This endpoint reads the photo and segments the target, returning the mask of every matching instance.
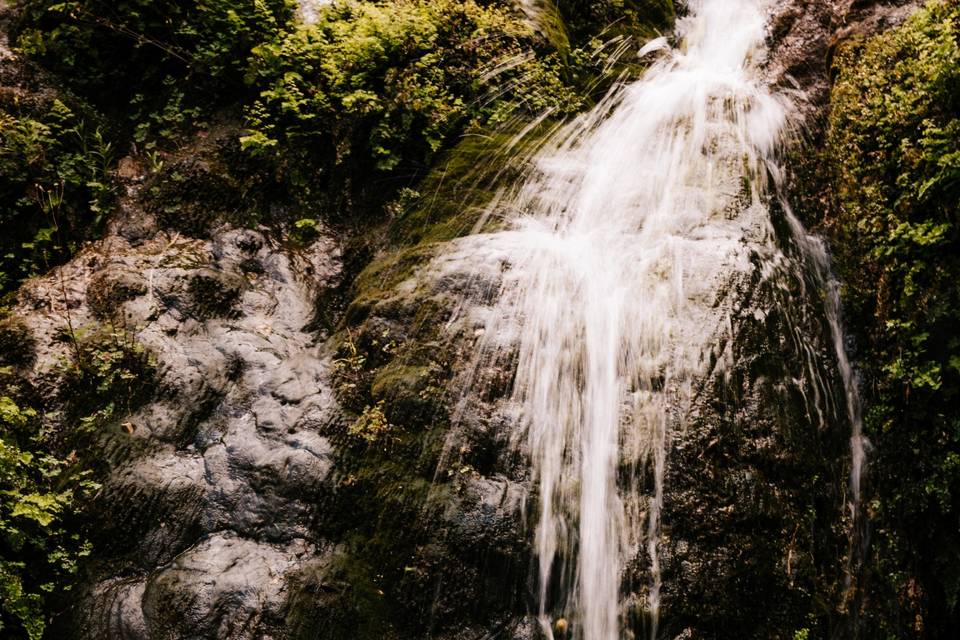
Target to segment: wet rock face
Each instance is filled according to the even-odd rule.
[[[108,468],[94,511],[95,553],[71,621],[64,623],[57,637],[127,639],[436,638],[445,640],[543,637],[529,614],[537,608],[531,519],[536,496],[525,459],[510,446],[513,423],[500,402],[509,393],[511,371],[480,371],[486,393],[463,406],[458,374],[468,365],[476,335],[445,326],[466,287],[494,295],[498,273],[430,280],[419,271],[443,246],[384,255],[355,286],[344,324],[329,341],[313,331],[317,300],[343,284],[338,243],[326,233],[305,249],[287,250],[265,232],[219,226],[204,240],[158,230],[148,215],[132,209],[115,220],[107,237],[52,274],[29,283],[19,294],[17,330],[32,347],[24,362],[39,390],[57,399],[57,363],[70,357],[70,343],[61,339],[66,327],[109,326],[133,336],[156,360],[148,401],[128,415],[115,416],[98,440]],[[663,638],[792,638],[812,614],[843,634],[831,608],[843,600],[844,521],[841,509],[849,435],[830,362],[821,309],[803,282],[762,278],[759,267],[754,279],[730,284],[731,328],[714,345],[711,374],[702,381],[690,414],[680,417],[669,459],[663,512]],[[826,101],[831,34],[843,23],[876,29],[908,12],[910,3],[787,2],[772,31],[770,79],[805,92],[804,117],[815,120]],[[625,578],[637,637],[644,631],[648,559],[639,556]]]
[[[317,549],[300,539],[285,545],[266,545],[228,533],[217,533],[206,537],[171,562],[163,571],[155,573],[145,581],[123,578],[98,584],[93,595],[94,601],[104,607],[99,614],[109,612],[109,618],[98,618],[84,632],[91,637],[156,638],[214,638],[235,639],[257,637],[285,637],[287,604],[289,596],[289,578],[316,557]]]
[[[771,82],[785,89],[798,89],[796,97],[806,127],[815,127],[829,101],[830,71],[833,53],[837,45],[847,39],[874,34],[902,23],[917,7],[923,4],[922,0],[786,0],[777,8],[770,27],[767,76]]]
[[[833,363],[829,334],[815,291],[799,278],[783,273],[762,277],[758,272],[751,281],[736,283],[731,294],[739,301],[730,319],[730,333],[715,345],[710,373],[703,381],[669,455],[663,522],[663,621],[667,637],[702,638],[793,638],[793,632],[806,628],[813,635],[842,630],[843,582],[849,522],[843,506],[849,467],[849,423],[843,408],[842,385]]]
[[[750,278],[730,283],[723,302],[731,308],[728,330],[716,334],[709,375],[699,382],[690,412],[675,417],[663,513],[661,638],[791,638],[806,628],[811,637],[854,637],[848,623],[849,519],[843,508],[848,477],[850,431],[818,286],[808,276],[766,272],[759,264]],[[432,602],[447,618],[402,630],[399,637],[421,637],[431,630],[439,637],[458,637],[448,621],[506,636],[529,624],[529,613],[536,610],[535,566],[530,546],[536,489],[530,482],[527,462],[507,445],[515,422],[498,409],[511,384],[509,371],[479,371],[477,387],[486,391],[464,406],[458,373],[469,359],[476,337],[466,330],[455,336],[439,332],[460,299],[496,293],[499,273],[433,279],[407,265],[386,269],[373,265],[382,286],[360,286],[346,321],[366,358],[364,375],[373,381],[386,379],[392,367],[439,367],[449,390],[438,414],[398,411],[395,420],[420,433],[408,440],[415,452],[393,458],[415,476],[424,459],[443,489],[423,493],[423,501],[446,506],[429,517],[409,520],[415,539],[396,548],[413,550],[405,569],[388,557],[380,567],[412,570],[398,581],[387,580],[386,597],[400,610],[422,611],[425,602],[404,589],[412,582],[434,594]],[[829,94],[829,53],[836,38],[883,28],[904,18],[916,3],[829,3],[783,2],[771,35],[766,75],[798,98],[797,126],[815,132]],[[629,594],[625,613],[637,638],[648,632],[647,589],[649,560],[641,549],[623,580]],[[385,399],[388,414],[415,395],[422,400],[423,386],[390,395],[382,385],[368,383],[369,396],[351,410],[358,414],[367,402]],[[386,355],[373,342],[386,332],[403,345],[431,345],[432,355],[403,347]],[[484,600],[477,584],[496,574],[489,584],[516,595],[470,607]],[[382,478],[372,480],[369,491],[382,496],[392,486]],[[429,454],[431,440],[442,436],[444,447],[440,455]],[[390,498],[369,507],[372,514],[391,510]],[[789,233],[778,219],[779,243],[789,245]],[[438,562],[458,562],[458,576],[446,572]],[[381,265],[404,263],[399,253],[381,260]],[[452,250],[434,246],[434,255]],[[394,280],[389,271],[406,273]]]
[[[320,525],[339,546],[349,590],[329,595],[339,609],[354,612],[354,623],[331,626],[329,618],[317,620],[313,630],[322,638],[477,638],[532,638],[533,628],[526,614],[530,607],[530,531],[523,521],[523,502],[532,494],[524,463],[506,450],[510,424],[492,418],[493,404],[470,408],[463,420],[455,419],[457,373],[469,364],[472,340],[457,330],[448,330],[447,322],[462,293],[456,280],[438,280],[420,268],[429,261],[435,247],[417,252],[412,264],[402,257],[384,256],[359,277],[355,302],[346,312],[347,322],[337,337],[336,386],[349,427],[334,434],[337,488]],[[370,415],[382,410],[380,428],[371,429]]]
[[[421,638],[540,638],[530,612],[536,610],[530,510],[536,498],[525,459],[509,445],[513,424],[501,402],[509,387],[509,371],[480,371],[489,393],[459,407],[458,372],[468,366],[476,334],[444,324],[468,283],[481,297],[496,292],[497,273],[437,278],[414,268],[352,314],[347,330],[324,347],[309,330],[315,296],[338,279],[337,245],[324,237],[301,253],[288,253],[257,231],[222,228],[206,241],[155,232],[128,241],[120,219],[106,240],[22,291],[18,313],[37,344],[33,376],[40,382],[70,346],[54,339],[68,315],[76,328],[96,322],[123,327],[154,355],[157,372],[149,401],[131,415],[118,416],[99,441],[111,467],[96,505],[96,555],[72,625],[59,630],[67,638]],[[798,324],[783,317],[784,284],[767,282],[757,274],[755,281],[731,285],[728,297],[739,301],[730,337],[716,346],[716,366],[671,453],[664,520],[664,619],[667,632],[690,638],[724,637],[716,629],[753,629],[759,639],[802,621],[824,565],[835,566],[835,537],[812,539],[824,513],[836,516],[834,497],[818,485],[837,486],[848,433],[834,424],[811,428],[812,385],[832,381],[811,379],[798,335],[813,336],[811,349],[821,349],[815,308]],[[350,431],[365,411],[382,400],[389,436],[371,440]],[[631,588],[640,601],[647,585],[643,558],[638,558]],[[349,341],[365,359],[353,372],[345,353],[330,353]],[[760,610],[772,593],[781,605],[776,616]]]
[[[671,416],[671,438],[660,548],[663,577],[660,636],[666,638],[792,638],[795,631],[840,629],[846,537],[843,502],[849,464],[849,430],[819,288],[796,264],[776,269],[765,259],[754,255],[747,273],[717,289],[717,332],[705,358],[710,364],[708,374],[698,382],[692,406]],[[396,630],[397,637],[459,638],[464,629],[498,638],[543,637],[529,615],[537,610],[536,563],[531,547],[538,493],[530,478],[529,452],[516,447],[517,420],[509,402],[512,373],[509,367],[471,369],[471,358],[503,276],[498,264],[463,260],[454,243],[435,248],[436,258],[424,268],[408,270],[373,302],[364,289],[357,293],[363,304],[347,313],[350,341],[364,356],[365,391],[353,411],[384,397],[390,421],[406,432],[384,458],[370,449],[338,457],[338,464],[354,469],[370,499],[362,511],[377,522],[347,556],[356,564],[375,557],[388,610],[419,612]],[[639,638],[648,633],[649,558],[642,543],[624,575],[626,625]],[[404,396],[423,397],[424,386],[385,383],[397,369],[423,370],[439,367],[447,390],[433,412],[392,412]],[[624,479],[641,485],[640,505],[653,498],[652,478]],[[430,489],[399,495],[397,484],[417,481],[430,481]],[[394,555],[377,555],[375,537],[391,536]],[[391,282],[389,256],[369,271]],[[455,313],[466,297],[478,305],[467,315]],[[387,334],[395,345],[385,352],[378,345]],[[400,471],[371,472],[382,465],[400,465]],[[408,515],[397,522],[387,515],[406,509]],[[793,253],[781,219],[782,244]],[[423,506],[410,515],[410,503],[419,500]],[[509,352],[511,337],[503,337],[503,348]]]
[[[318,289],[334,284],[340,272],[337,244],[325,236],[304,249],[288,252],[260,232],[223,227],[203,241],[143,228],[143,212],[136,219],[118,219],[106,239],[82,252],[60,271],[30,283],[20,292],[17,312],[38,346],[32,376],[41,388],[55,384],[58,361],[69,356],[70,343],[55,339],[69,321],[78,335],[95,326],[110,326],[142,345],[156,362],[148,402],[130,415],[116,416],[97,437],[109,467],[100,496],[93,506],[95,558],[90,567],[90,583],[75,608],[78,623],[60,632],[82,638],[241,638],[284,637],[292,581],[301,570],[325,555],[329,547],[312,526],[332,466],[330,442],[321,433],[327,425],[340,419],[329,381],[329,364],[314,334],[307,331]]]

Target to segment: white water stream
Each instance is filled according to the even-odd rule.
[[[535,548],[539,564],[540,618],[545,633],[552,638],[560,618],[565,637],[587,640],[619,640],[624,617],[621,583],[626,561],[638,557],[647,559],[649,580],[643,595],[650,636],[656,638],[661,586],[659,551],[664,474],[672,436],[680,429],[691,385],[705,371],[704,356],[727,321],[727,310],[716,302],[721,286],[750,271],[749,253],[777,254],[768,208],[768,178],[786,129],[788,104],[770,92],[760,78],[766,23],[772,4],[766,0],[689,0],[689,15],[678,22],[676,50],[663,39],[649,44],[641,54],[658,56],[640,81],[615,89],[602,104],[561,131],[532,162],[532,169],[517,190],[497,203],[505,229],[462,238],[438,263],[440,268],[462,269],[464,263],[496,275],[499,287],[492,305],[465,305],[460,316],[471,316],[479,338],[473,378],[464,382],[465,394],[476,393],[481,369],[516,370],[508,402],[516,428],[515,446],[529,458],[539,497],[535,509]],[[844,354],[837,326],[837,351]]]

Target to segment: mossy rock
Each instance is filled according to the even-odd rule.
[[[190,300],[189,307],[189,314],[200,321],[221,317],[226,318],[234,318],[239,316],[237,304],[241,297],[244,285],[243,279],[238,276],[231,277],[223,272],[210,269],[203,269],[189,280],[188,291]]]
[[[148,290],[146,282],[141,274],[125,270],[107,269],[98,273],[91,279],[86,292],[87,301],[90,308],[96,316],[102,319],[109,319],[114,317],[119,307],[124,303],[146,294]]]
[[[676,10],[673,0],[602,0],[598,1],[578,0],[557,0],[557,4],[567,26],[571,39],[575,44],[587,42],[591,39],[607,40],[616,37],[632,37],[641,41],[671,32],[676,18]]]
[[[35,357],[36,341],[30,329],[23,320],[15,316],[0,317],[0,368],[6,367],[19,368],[30,366]]]
[[[148,209],[155,214],[158,222],[162,227],[178,231],[192,237],[202,238],[207,237],[216,222],[234,218],[243,207],[239,195],[242,191],[227,168],[207,158],[188,156],[173,160],[150,180],[145,191]]]
[[[364,321],[376,309],[377,314],[389,319],[398,319],[409,316],[414,310],[412,296],[399,294],[395,291],[399,284],[412,279],[419,267],[430,259],[435,254],[435,248],[428,245],[421,245],[399,250],[383,256],[370,263],[356,278],[353,285],[354,297],[347,309],[344,319],[347,325],[357,325]]]
[[[394,640],[399,638],[392,626],[392,617],[385,601],[383,591],[375,582],[375,573],[366,562],[337,548],[328,558],[303,568],[290,582],[289,587],[293,593],[286,619],[286,625],[293,639],[311,640],[318,638],[333,640]]]
[[[417,187],[418,198],[410,198],[401,214],[391,223],[388,234],[395,244],[403,246],[446,242],[479,230],[478,223],[483,230],[495,228],[500,216],[484,215],[493,213],[489,208],[499,194],[507,191],[519,179],[528,160],[543,144],[560,123],[547,118],[529,129],[516,124],[492,131],[466,133],[451,149],[441,155],[434,168]]]
[[[437,381],[440,374],[436,366],[408,366],[395,361],[377,371],[371,383],[371,396],[376,401],[384,401],[386,405],[386,417],[392,423],[404,425],[420,425],[429,423],[436,417],[444,414],[443,405],[446,396],[444,386]]]
[[[90,429],[102,427],[110,420],[130,413],[147,402],[156,391],[151,385],[156,375],[156,363],[143,345],[130,334],[94,324],[68,339],[74,340],[71,362],[64,363],[56,393],[63,406],[67,424],[80,427],[78,434],[86,438]]]

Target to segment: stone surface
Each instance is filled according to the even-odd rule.
[[[338,239],[326,230],[311,245],[294,249],[269,231],[216,226],[205,240],[162,230],[135,202],[139,169],[128,162],[122,172],[130,190],[105,239],[83,249],[69,264],[23,286],[15,312],[32,333],[36,355],[31,377],[43,394],[57,398],[58,364],[71,356],[63,332],[105,325],[130,333],[157,361],[148,402],[129,415],[115,416],[98,442],[110,467],[95,505],[95,550],[84,587],[58,637],[132,640],[190,638],[237,640],[274,638],[495,640],[543,638],[537,622],[530,513],[536,498],[524,459],[510,446],[511,416],[500,401],[510,385],[510,371],[480,370],[485,396],[464,405],[459,387],[477,337],[470,328],[446,326],[465,290],[487,298],[496,291],[499,274],[441,270],[442,278],[418,270],[443,249],[433,245],[383,254],[353,286],[343,322],[333,337],[315,331],[315,314],[341,315],[316,306],[329,290],[346,289]],[[844,638],[845,519],[842,510],[849,433],[844,422],[819,302],[809,283],[757,268],[748,279],[724,284],[723,303],[732,310],[710,353],[710,374],[700,381],[694,404],[677,421],[668,467],[663,544],[664,580],[662,638],[792,638],[812,614]],[[827,100],[830,43],[902,20],[913,3],[835,3],[795,0],[783,3],[774,25],[767,73],[772,81],[797,93],[802,124],[814,130]],[[640,549],[624,581],[632,594],[625,611],[638,638],[650,622],[644,607],[648,560]],[[382,401],[387,435],[365,439],[350,431]]]
[[[310,524],[318,515],[318,499],[332,470],[331,443],[320,433],[326,424],[340,419],[329,381],[329,360],[317,335],[307,330],[318,291],[336,283],[340,269],[338,244],[327,234],[306,248],[287,249],[257,231],[221,227],[206,241],[158,231],[129,198],[105,239],[85,248],[67,265],[27,284],[20,292],[16,310],[39,345],[32,375],[42,388],[56,383],[59,362],[70,357],[70,342],[55,339],[69,324],[77,334],[104,323],[127,332],[156,360],[157,376],[151,383],[150,401],[131,415],[115,416],[99,439],[111,466],[95,506],[97,554],[86,595],[76,605],[80,637],[127,638],[257,638],[282,631],[290,573],[326,551]]]

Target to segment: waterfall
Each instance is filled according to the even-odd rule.
[[[675,48],[663,37],[645,46],[640,55],[657,57],[640,80],[614,88],[598,106],[557,133],[532,160],[523,181],[495,203],[496,230],[461,238],[436,264],[437,269],[463,269],[464,264],[496,281],[481,295],[464,301],[454,320],[465,320],[477,336],[474,364],[461,386],[465,399],[481,393],[485,370],[515,371],[504,410],[513,426],[513,445],[528,461],[538,500],[530,509],[538,568],[539,616],[544,634],[587,640],[618,640],[625,615],[621,586],[626,563],[638,558],[647,564],[647,581],[640,599],[650,638],[657,638],[661,581],[659,552],[664,484],[671,440],[683,430],[683,417],[695,380],[704,374],[706,354],[729,321],[729,310],[716,301],[723,284],[751,271],[750,255],[780,256],[770,219],[768,175],[777,174],[775,157],[787,129],[789,104],[769,91],[760,77],[770,2],[763,0],[690,0],[688,14],[678,21]],[[837,351],[843,353],[841,333],[836,325]]]

